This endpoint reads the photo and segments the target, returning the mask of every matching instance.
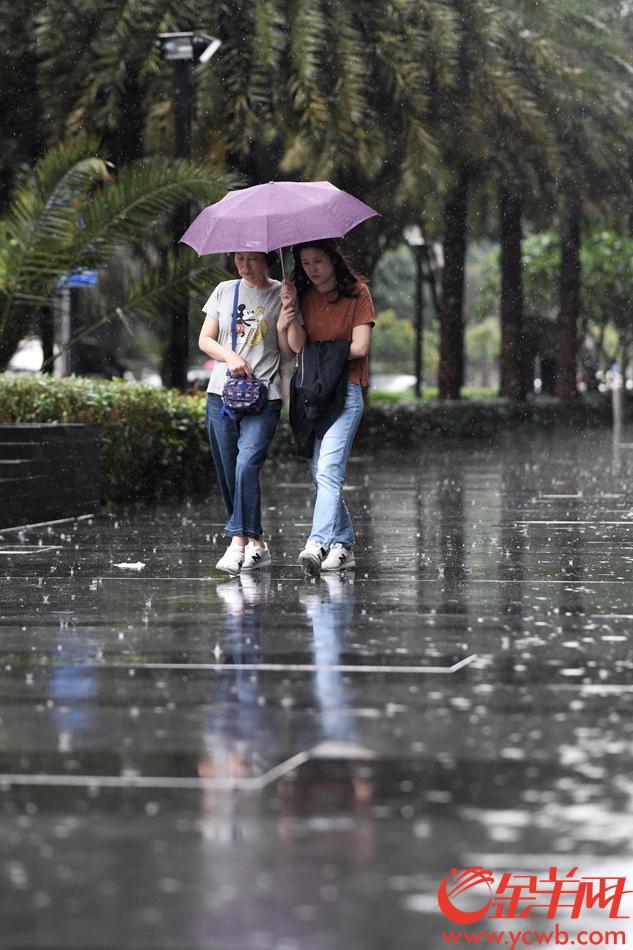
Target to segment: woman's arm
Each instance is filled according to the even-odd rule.
[[[277,323],[277,331],[279,347],[285,359],[292,359],[303,347],[305,343],[305,332],[296,318],[296,310],[294,302],[285,302],[282,307]]]
[[[293,282],[287,276],[282,283],[280,294],[282,302],[282,309],[278,324],[278,329],[286,330],[286,341],[291,355],[286,358],[291,358],[303,349],[306,341],[306,335],[303,327],[297,319],[298,298],[296,288]],[[280,349],[282,345],[280,341]]]
[[[352,337],[349,354],[349,359],[356,359],[365,357],[369,354],[371,339],[371,334],[372,328],[370,324],[364,324],[354,328],[352,332]]]
[[[225,362],[233,375],[252,377],[253,373],[249,363],[241,356],[219,344],[217,340],[219,331],[219,323],[216,316],[208,314],[204,322],[199,337],[199,347],[208,357],[221,362]]]

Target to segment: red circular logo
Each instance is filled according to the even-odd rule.
[[[453,868],[450,874],[443,879],[438,890],[438,904],[445,917],[458,924],[469,925],[478,922],[486,915],[492,902],[492,890],[491,885],[494,881],[491,871],[478,866],[471,868],[460,870]],[[484,903],[478,910],[468,910],[461,907],[459,897],[467,891],[469,896],[463,903],[471,906],[474,901]]]

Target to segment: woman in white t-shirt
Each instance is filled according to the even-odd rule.
[[[200,349],[216,362],[208,384],[206,418],[211,450],[228,517],[224,533],[233,540],[215,567],[232,574],[267,566],[271,563],[270,551],[263,537],[259,475],[278,422],[282,401],[282,385],[279,370],[281,357],[291,359],[302,348],[305,338],[302,327],[289,309],[281,316],[281,283],[267,276],[267,255],[260,252],[234,252],[233,259],[240,280],[236,329],[236,350],[232,350],[232,329],[235,280],[220,282],[203,307],[206,317],[199,338]],[[261,412],[232,419],[221,415],[222,405],[221,393],[227,377],[227,368],[233,376],[258,378],[268,386],[268,399]]]

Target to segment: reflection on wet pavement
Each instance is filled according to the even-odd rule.
[[[440,947],[446,923],[437,906],[437,886],[452,869],[482,864],[496,872],[539,873],[578,866],[584,875],[631,875],[633,658],[628,646],[633,620],[633,451],[612,448],[610,432],[509,437],[496,447],[435,445],[415,459],[351,460],[347,498],[358,532],[357,571],[305,582],[295,560],[307,532],[311,501],[302,464],[280,467],[264,494],[273,570],[231,579],[212,570],[222,546],[222,512],[217,498],[2,534],[0,538],[0,883],[3,948],[227,948],[297,950]]]

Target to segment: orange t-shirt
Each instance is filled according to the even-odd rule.
[[[342,296],[332,303],[336,291],[321,294],[312,287],[300,298],[300,306],[308,342],[320,342],[345,339],[351,342],[353,329],[361,325],[374,325],[374,309],[370,293],[366,284],[359,282],[355,288],[358,295],[352,298]],[[368,368],[368,357],[349,360],[348,381],[365,387],[369,385]]]

